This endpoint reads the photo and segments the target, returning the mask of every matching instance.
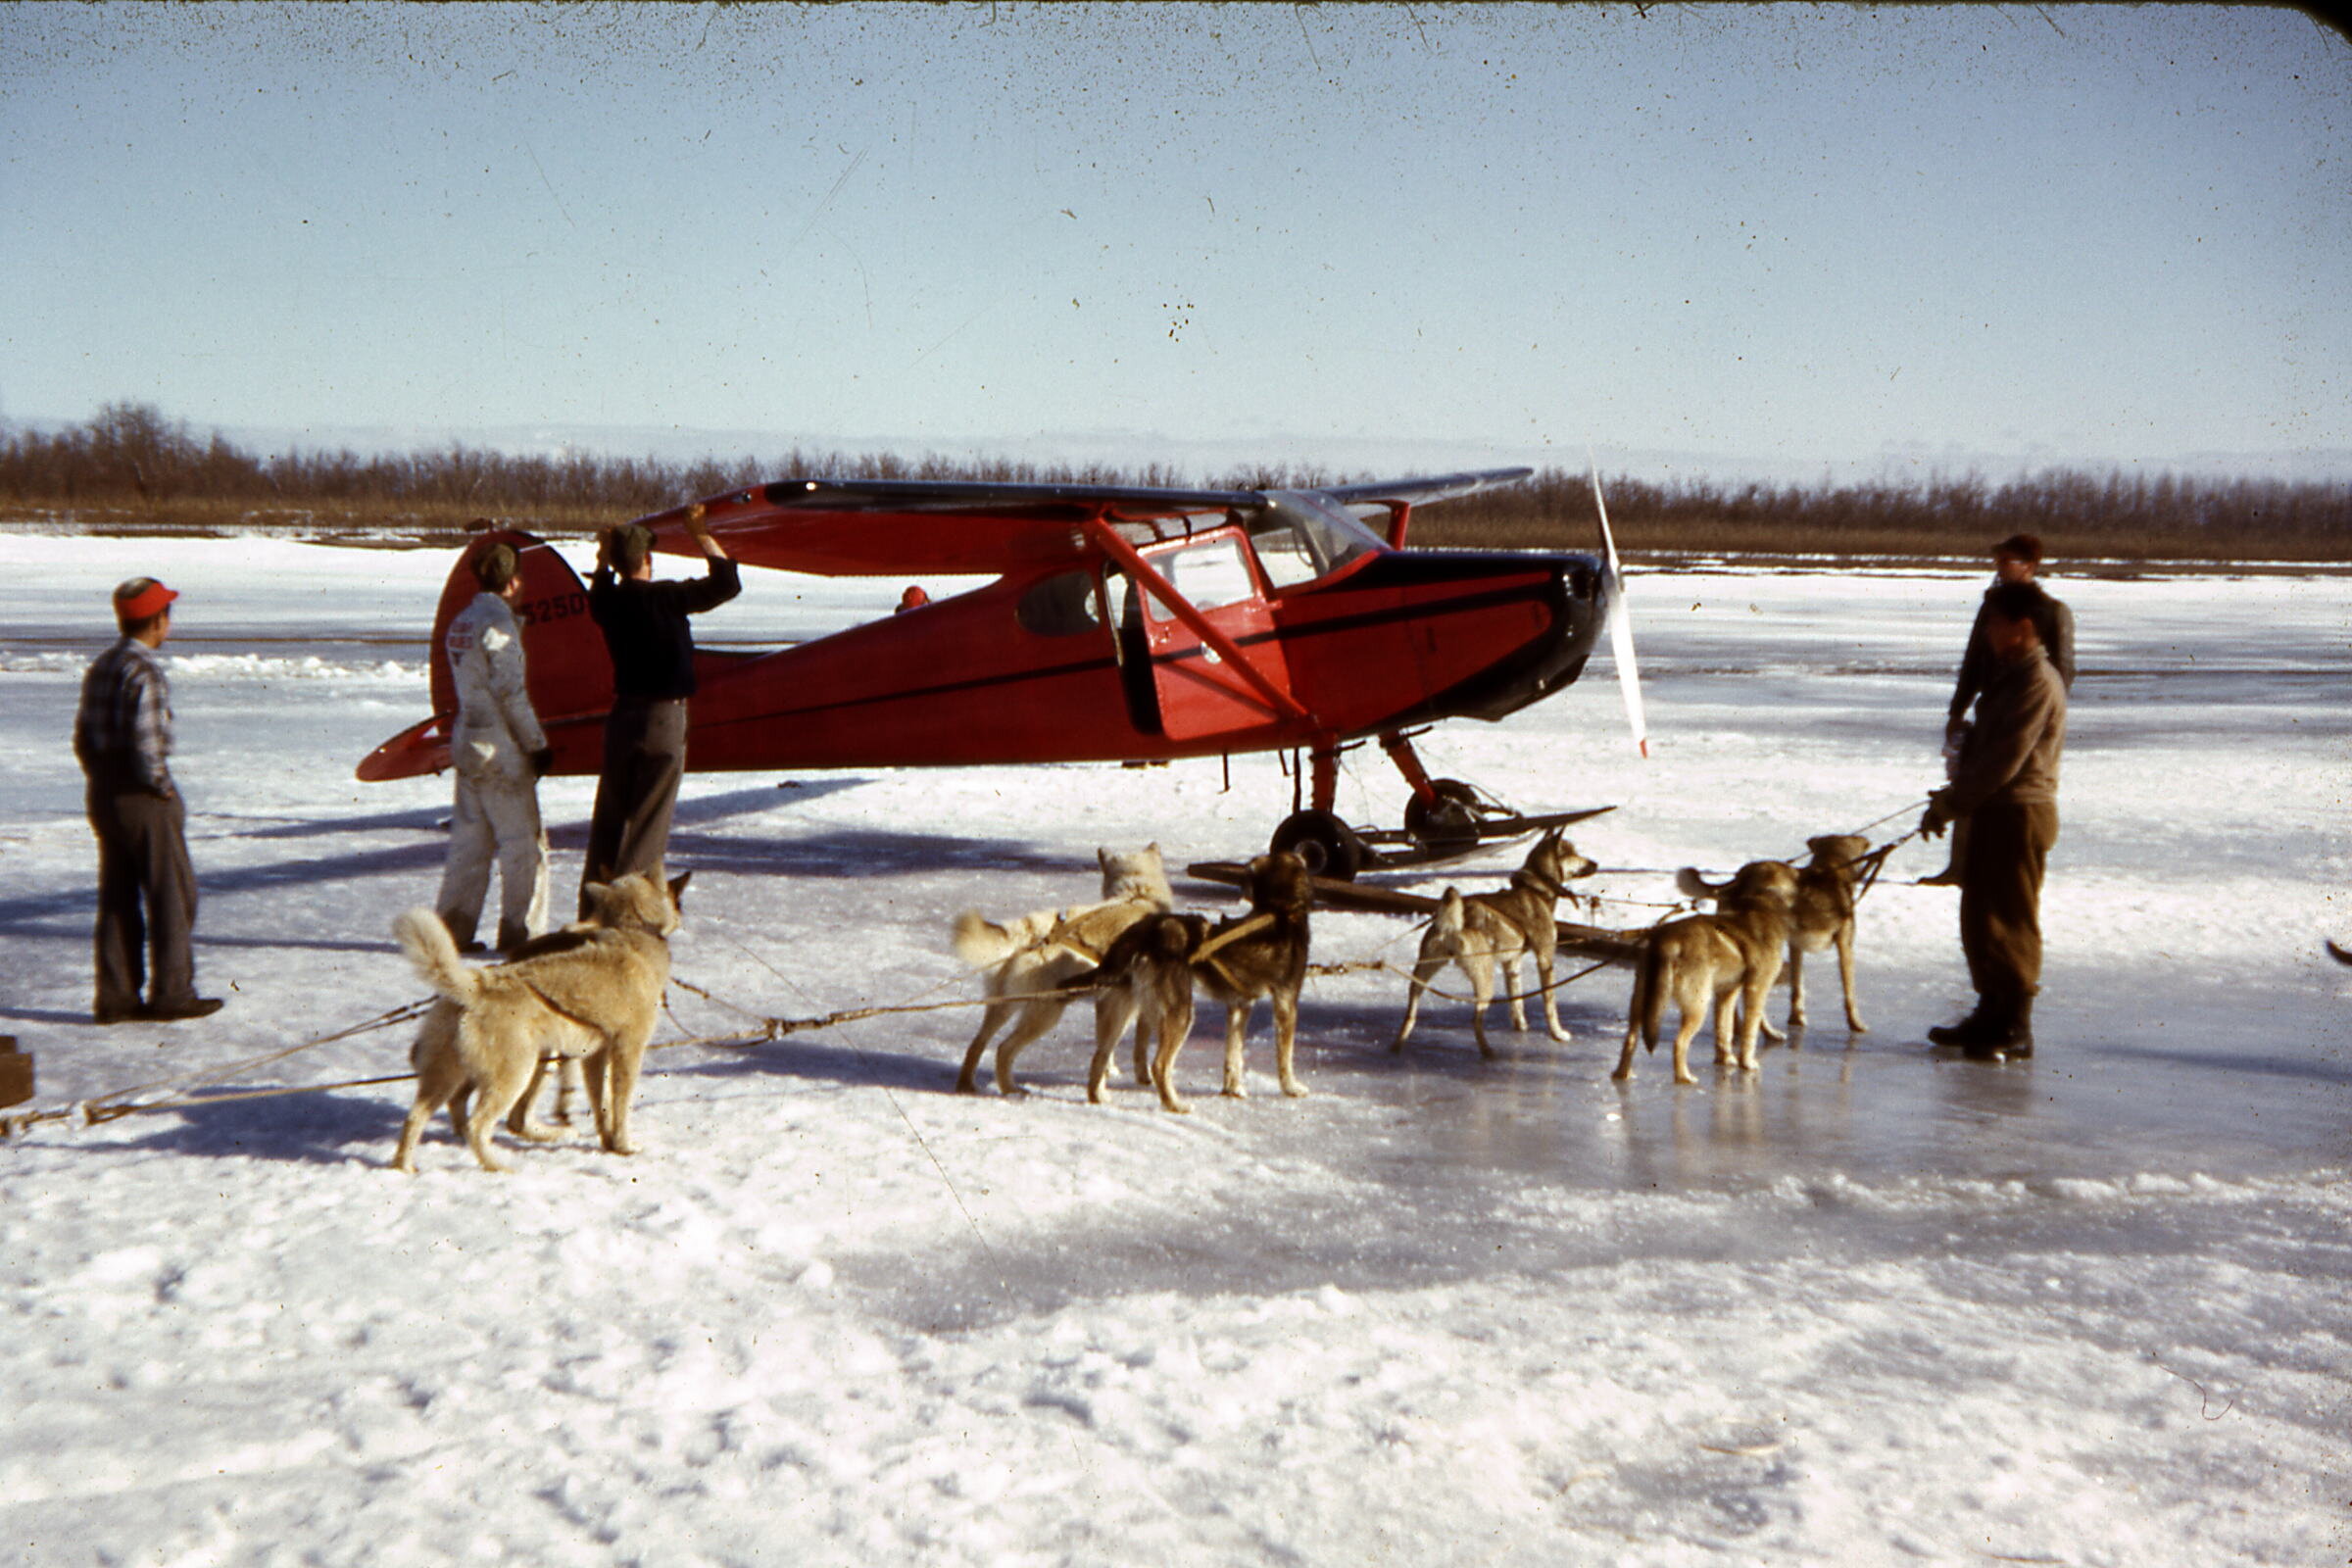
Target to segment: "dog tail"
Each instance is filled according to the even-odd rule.
[[[956,917],[952,928],[952,949],[957,957],[972,968],[986,967],[1038,944],[1049,933],[1056,917],[1053,912],[1025,915],[1004,926],[988,919],[978,909],[967,909]]]
[[[1445,931],[1458,936],[1464,929],[1466,917],[1464,897],[1456,886],[1448,886],[1444,890],[1438,909],[1431,918],[1429,929],[1434,932]]]
[[[1151,914],[1134,923],[1111,944],[1100,964],[1063,982],[1069,988],[1121,984],[1138,970],[1151,965],[1181,964],[1190,958],[1200,935],[1197,924],[1175,914]]]
[[[2352,965],[2352,951],[2348,951],[2330,939],[2327,943],[2328,950],[2332,957],[2341,964]]]
[[[1664,973],[1664,952],[1666,937],[1662,931],[1653,931],[1644,945],[1637,975],[1631,1009],[1642,1027],[1645,1052],[1655,1052],[1661,1028],[1665,1002]]]
[[[1710,884],[1694,867],[1685,867],[1676,872],[1676,886],[1684,897],[1690,900],[1707,900],[1716,898],[1729,884]]]
[[[393,931],[420,979],[439,995],[462,1004],[470,1002],[479,990],[479,971],[465,963],[445,923],[433,909],[418,906],[396,917]]]

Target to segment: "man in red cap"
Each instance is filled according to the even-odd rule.
[[[190,942],[198,893],[184,839],[184,808],[168,767],[172,732],[169,685],[155,652],[169,636],[174,591],[150,577],[134,577],[117,587],[113,602],[122,637],[93,662],[85,676],[74,731],[74,748],[85,774],[87,813],[99,843],[98,913],[95,934],[96,987],[93,1012],[101,1025],[130,1020],[170,1021],[207,1016],[223,1003],[195,994]],[[152,988],[143,1004],[140,993],[151,972]]]

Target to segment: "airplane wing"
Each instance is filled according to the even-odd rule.
[[[707,522],[732,555],[743,564],[824,575],[994,574],[1063,562],[1079,565],[1101,553],[1087,533],[1086,522],[1099,515],[1141,544],[1156,534],[1189,532],[1187,519],[1260,509],[1267,498],[1259,491],[953,481],[789,479],[706,499]],[[1467,494],[1526,477],[1532,469],[1514,468],[1328,487],[1320,492],[1341,503],[1424,502]],[[657,549],[689,557],[700,554],[684,527],[686,507],[637,519],[657,532]]]
[[[936,481],[847,481],[793,479],[728,493],[704,502],[710,530],[743,564],[826,575],[895,575],[903,573],[993,574],[1063,561],[1078,565],[1098,553],[1084,531],[1088,519],[1102,514],[1114,522],[1172,523],[1172,532],[1184,533],[1183,518],[1263,504],[1256,492]],[[700,555],[684,527],[685,507],[638,519],[657,531],[657,548],[676,555]]]
[[[1415,505],[1464,496],[1525,479],[1535,472],[1531,467],[1520,466],[1500,469],[1465,471],[1446,475],[1323,487],[1320,492],[1343,504],[1401,502]]]

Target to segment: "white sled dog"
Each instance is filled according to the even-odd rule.
[[[1632,1076],[1638,1041],[1654,1051],[1667,1002],[1680,1007],[1680,1024],[1672,1046],[1674,1081],[1684,1086],[1697,1082],[1688,1065],[1689,1046],[1712,1009],[1716,1064],[1756,1071],[1756,1042],[1769,993],[1781,973],[1789,940],[1797,873],[1786,862],[1760,861],[1743,866],[1718,894],[1718,912],[1688,915],[1656,926],[1648,935],[1637,974],[1620,1060],[1611,1077],[1621,1082]]]
[[[427,1014],[412,1053],[419,1084],[391,1163],[414,1174],[416,1149],[426,1122],[446,1102],[456,1131],[486,1171],[508,1170],[488,1145],[500,1116],[521,1103],[514,1128],[526,1141],[541,1142],[556,1136],[524,1120],[549,1055],[584,1058],[587,1092],[602,1146],[613,1153],[634,1153],[628,1118],[642,1056],[654,1029],[669,972],[668,937],[680,924],[678,903],[692,872],[666,884],[638,872],[591,888],[591,918],[532,942],[526,956],[479,969],[463,962],[445,925],[430,908],[414,908],[397,918],[394,932],[419,975],[442,998]]]
[[[1845,1019],[1851,1033],[1868,1032],[1858,1010],[1855,989],[1856,912],[1860,860],[1871,850],[1868,839],[1858,835],[1826,835],[1808,839],[1809,860],[1801,867],[1791,867],[1796,885],[1786,966],[1791,997],[1788,1022],[1792,1030],[1806,1025],[1802,955],[1835,947],[1838,960]],[[1685,867],[1677,876],[1678,889],[1689,899],[1719,898],[1734,882],[1711,883],[1693,868]],[[1788,1037],[1767,1019],[1761,1025],[1764,1036],[1778,1043]]]
[[[1425,991],[1450,961],[1458,965],[1473,987],[1473,1029],[1482,1056],[1494,1056],[1483,1024],[1498,972],[1514,1031],[1526,1032],[1527,1021],[1517,981],[1520,958],[1533,956],[1550,1038],[1565,1044],[1571,1037],[1559,1018],[1553,973],[1558,935],[1555,910],[1568,881],[1596,872],[1596,863],[1581,856],[1556,827],[1538,840],[1505,891],[1465,896],[1449,885],[1423,937],[1410,985],[1406,1008],[1392,1050],[1400,1054],[1415,1024]]]
[[[989,1001],[965,1056],[956,1086],[959,1093],[977,1093],[977,1069],[991,1037],[1011,1018],[1014,1024],[997,1047],[995,1077],[1000,1093],[1016,1093],[1012,1069],[1020,1052],[1054,1026],[1073,998],[1034,995],[1064,989],[1073,977],[1095,968],[1109,946],[1131,925],[1148,913],[1166,913],[1174,905],[1160,850],[1156,842],[1129,855],[1098,850],[1102,898],[1096,905],[1035,911],[1004,924],[989,921],[977,910],[966,910],[953,922],[952,949],[968,965],[986,968],[985,993]]]

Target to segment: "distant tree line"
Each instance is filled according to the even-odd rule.
[[[2054,554],[2124,559],[2352,560],[2352,483],[2051,468],[1997,483],[1977,474],[1806,485],[1680,478],[1664,483],[1622,475],[1602,482],[1609,517],[1621,549],[1654,553],[1719,552],[1851,555],[1978,554],[1992,542],[2019,532],[2036,534]],[[1533,544],[1589,541],[1598,530],[1589,475],[1547,468],[1523,485],[1446,504],[1414,537],[1425,543]]]
[[[255,454],[215,433],[203,438],[147,404],[113,402],[85,423],[54,431],[0,431],[0,500],[16,509],[221,528],[241,522],[405,523],[431,532],[483,514],[548,531],[583,528],[777,477],[911,478],[1232,488],[1304,487],[1357,478],[1309,465],[1244,467],[1199,480],[1164,465],[1132,468],[794,450],[763,460],[680,462],[591,454],[516,455],[457,443],[400,454],[318,451]],[[1992,540],[2020,531],[2040,534],[2054,555],[2145,559],[2337,560],[2352,557],[2352,483],[2051,469],[1997,483],[1974,474],[1807,485],[1608,477],[1602,486],[1621,549],[1645,554],[1703,553],[1866,555],[1977,555]],[[1412,541],[1430,545],[1585,547],[1596,537],[1594,500],[1586,474],[1546,467],[1526,483],[1434,507],[1413,520]]]

